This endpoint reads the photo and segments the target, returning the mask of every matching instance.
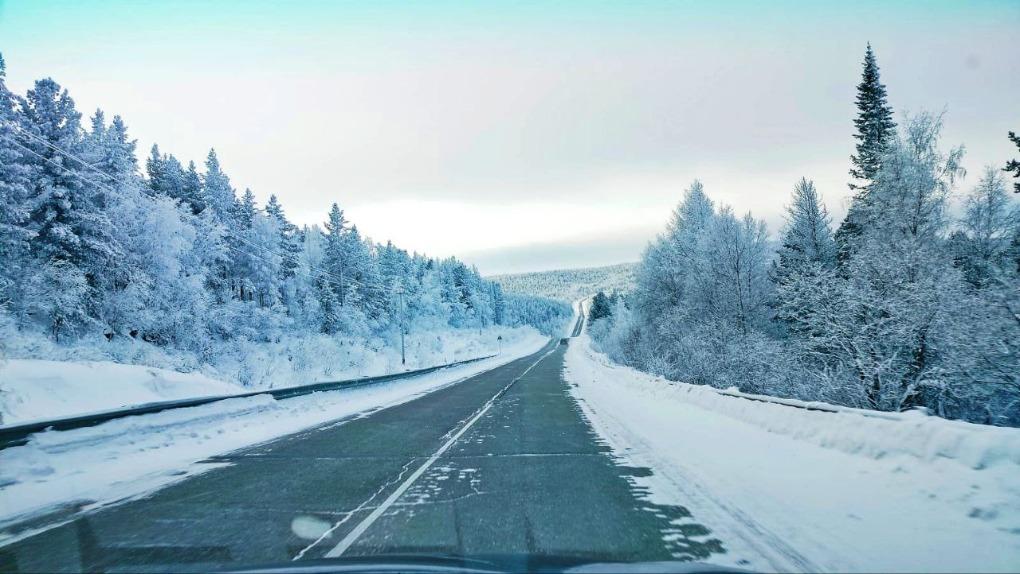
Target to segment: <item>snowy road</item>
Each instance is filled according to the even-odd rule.
[[[562,376],[565,344],[553,343],[536,353],[404,404],[208,460],[218,468],[169,486],[145,498],[93,512],[0,549],[0,565],[4,571],[155,570],[206,570],[214,566],[282,562],[339,556],[433,552],[467,555],[565,555],[589,559],[658,560],[674,558],[705,559],[721,551],[721,543],[683,507],[651,504],[634,485],[633,476],[647,475],[649,470],[618,465],[586,421]]]

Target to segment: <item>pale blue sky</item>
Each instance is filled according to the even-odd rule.
[[[491,273],[637,260],[643,245],[660,229],[690,179],[701,177],[711,197],[766,218],[774,232],[793,184],[802,175],[814,179],[837,217],[844,211],[854,91],[866,42],[872,41],[896,110],[946,110],[946,142],[968,146],[967,166],[974,175],[985,163],[1001,164],[1013,153],[1004,133],[1020,129],[1020,2],[747,2],[198,2],[119,2],[0,0],[0,42],[12,88],[23,92],[36,78],[51,76],[67,87],[86,114],[96,107],[123,115],[143,154],[153,142],[183,159],[201,160],[214,145],[237,188],[250,186],[261,200],[275,192],[299,223],[320,222],[331,202],[338,201],[367,236],[438,255],[459,255]]]

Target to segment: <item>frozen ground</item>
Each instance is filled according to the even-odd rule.
[[[0,424],[7,425],[101,411],[167,400],[234,394],[254,390],[393,373],[401,371],[399,343],[384,345],[380,341],[344,340],[326,337],[286,338],[275,344],[248,344],[242,348],[225,350],[212,359],[216,365],[198,364],[185,355],[173,355],[146,343],[127,340],[65,348],[33,340],[31,344],[13,345],[9,351],[24,356],[48,356],[61,360],[38,360],[27,358],[0,359]],[[489,327],[480,335],[477,329],[448,329],[408,338],[408,369],[422,368],[498,353],[498,336],[508,346],[535,339],[537,332],[530,328]]]
[[[1006,429],[949,421],[917,414],[867,416],[859,411],[819,412],[728,396],[708,388],[670,382],[615,364],[592,349],[586,333],[573,341],[566,355],[566,376],[589,421],[626,464],[651,468],[653,476],[633,479],[649,489],[652,502],[685,506],[725,544],[729,552],[716,562],[764,571],[1020,571],[1020,429]]]
[[[207,405],[119,419],[92,428],[35,434],[27,445],[0,451],[0,544],[24,536],[31,531],[12,532],[10,525],[44,513],[66,510],[87,509],[135,498],[157,488],[216,466],[198,461],[330,421],[360,415],[406,401],[538,350],[548,339],[535,331],[504,347],[501,355],[487,360],[398,381],[342,391],[325,392],[277,401],[265,395],[242,399],[230,399]]]

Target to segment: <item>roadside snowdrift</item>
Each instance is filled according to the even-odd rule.
[[[201,364],[186,355],[173,355],[146,343],[125,341],[94,346],[10,349],[21,355],[37,356],[41,353],[64,360],[11,359],[0,361],[0,424],[8,425],[108,410],[160,401],[235,394],[247,391],[402,372],[399,344],[318,337],[284,338],[276,344],[235,342],[236,349],[223,351],[212,359],[213,365]],[[498,353],[501,344],[508,348],[520,343],[545,338],[530,327],[489,327],[480,332],[476,329],[448,329],[409,338],[406,369],[424,368]]]
[[[586,333],[572,341],[566,356],[566,377],[590,422],[623,461],[653,469],[652,477],[633,479],[649,490],[654,503],[684,505],[725,543],[729,553],[716,561],[758,570],[841,571],[1015,571],[1020,564],[1020,430],[981,426],[925,416],[921,413],[887,414],[791,401],[785,403],[825,410],[820,412],[739,397],[737,393],[667,381],[614,363],[592,349]]]
[[[903,455],[930,462],[936,459],[947,459],[977,469],[999,463],[1008,463],[1020,466],[1020,429],[986,426],[929,416],[920,411],[889,413],[842,407],[826,403],[810,402],[741,393],[735,390],[720,391],[712,387],[667,381],[614,363],[603,354],[589,351],[588,358],[608,370],[620,370],[628,375],[651,379],[643,391],[665,402],[682,401],[759,427],[767,431],[814,443],[820,446],[879,459],[890,456]]]
[[[235,394],[246,391],[241,386],[214,379],[200,373],[183,373],[150,367],[93,361],[73,362],[18,359],[0,362],[0,423],[12,424],[41,420],[170,400]]]

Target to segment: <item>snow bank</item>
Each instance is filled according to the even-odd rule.
[[[167,400],[227,395],[266,388],[278,388],[325,381],[380,375],[449,363],[498,353],[501,344],[508,347],[543,337],[531,328],[490,327],[480,332],[476,329],[448,329],[407,338],[407,366],[401,365],[399,343],[395,345],[381,341],[346,340],[334,337],[318,336],[284,338],[273,344],[240,341],[229,344],[212,360],[214,365],[200,364],[188,357],[169,355],[147,343],[119,341],[105,349],[98,347],[46,347],[41,350],[66,360],[11,359],[0,362],[0,424],[8,425],[108,410]],[[106,356],[120,361],[82,359]],[[37,354],[23,348],[23,354]],[[171,369],[190,371],[184,374]]]
[[[549,339],[534,332],[504,347],[500,356],[419,376],[359,388],[317,393],[278,401],[267,395],[220,401],[215,403],[114,420],[94,427],[33,435],[27,445],[0,450],[0,546],[29,534],[13,530],[12,525],[60,507],[75,506],[86,510],[140,496],[185,477],[217,467],[216,463],[196,463],[204,459],[346,417],[363,416],[378,409],[399,404],[539,350]]]
[[[614,370],[651,379],[646,391],[665,401],[683,401],[757,426],[769,432],[786,435],[825,447],[878,459],[893,455],[905,455],[928,461],[939,458],[957,461],[977,470],[1000,462],[1020,466],[1020,429],[986,426],[929,416],[920,411],[888,413],[849,408],[818,402],[809,402],[742,393],[733,389],[721,391],[707,386],[682,383],[651,376],[614,363],[603,354],[589,351],[589,360],[600,362],[603,369]]]
[[[107,362],[71,362],[16,359],[0,363],[0,423],[13,424],[107,410],[167,400],[236,394],[245,391],[242,387],[215,379],[200,373],[181,373],[164,369]]]
[[[712,558],[718,563],[758,570],[792,571],[1016,571],[1020,563],[1020,430],[988,427],[928,417],[920,413],[890,415],[835,408],[830,405],[784,402],[827,411],[815,411],[732,396],[734,392],[674,383],[615,364],[591,349],[587,334],[572,340],[566,356],[566,377],[591,424],[626,464],[653,469],[652,476],[632,479],[649,490],[651,502],[685,506],[723,542],[728,554]]]

